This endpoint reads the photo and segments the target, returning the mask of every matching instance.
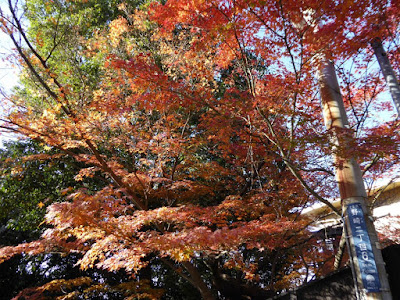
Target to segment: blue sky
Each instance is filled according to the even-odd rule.
[[[7,62],[7,57],[11,54],[12,48],[11,41],[7,35],[0,30],[0,87],[2,92],[9,94],[13,87],[18,83],[18,69],[12,67],[11,63]],[[0,132],[0,148],[2,145],[2,141],[12,138],[9,134],[5,134],[4,132]],[[6,0],[0,0],[0,7],[6,11],[8,10],[5,6]],[[3,101],[0,101],[0,116],[4,113]],[[1,94],[0,98],[4,98]]]

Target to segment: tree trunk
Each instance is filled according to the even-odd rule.
[[[200,274],[196,268],[197,267],[194,267],[192,263],[188,262],[183,262],[182,264],[189,273],[194,286],[198,289],[201,295],[203,300],[216,300],[216,299],[211,290],[206,284],[202,278],[201,278]]]
[[[337,252],[335,256],[334,267],[334,269],[335,271],[339,269],[344,255],[344,251],[346,246],[347,238],[347,233],[345,229],[347,227],[343,226],[341,239],[340,240]]]
[[[379,38],[375,38],[371,43],[372,48],[380,66],[381,71],[389,88],[394,104],[397,111],[398,116],[400,116],[400,87],[395,73],[391,66],[390,62],[386,53],[384,50],[381,40]]]
[[[354,266],[356,277],[356,287],[360,299],[381,299],[388,300],[392,299],[384,263],[378,241],[378,238],[372,220],[371,213],[366,205],[367,199],[367,195],[363,181],[360,167],[354,158],[343,158],[335,154],[336,176],[339,188],[342,204],[342,215],[343,213],[346,228],[349,235],[350,257]],[[328,130],[332,130],[333,134],[332,141],[334,145],[333,151],[348,148],[347,141],[353,138],[349,132],[346,132],[349,125],[334,67],[332,63],[323,57],[319,63],[318,74],[323,111],[326,126]],[[365,278],[372,278],[365,275],[365,270],[359,267],[365,262],[360,260],[359,244],[355,245],[355,240],[362,238],[352,230],[347,209],[349,205],[354,203],[361,205],[362,211],[364,215],[366,230],[371,246],[373,255],[375,259],[376,271],[379,278],[381,288],[379,292],[366,292]],[[369,262],[373,262],[373,258],[371,254],[364,259]]]

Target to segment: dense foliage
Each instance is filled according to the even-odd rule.
[[[8,99],[13,105],[9,115],[2,120],[1,126],[53,147],[81,165],[74,179],[79,181],[99,175],[108,182],[101,187],[74,185],[64,202],[55,202],[47,208],[46,221],[49,227],[38,241],[0,249],[0,260],[5,260],[20,252],[33,254],[47,251],[78,252],[83,256],[78,262],[82,268],[103,268],[111,271],[124,270],[137,276],[133,284],[146,286],[148,281],[140,280],[140,271],[161,265],[169,278],[171,272],[196,288],[204,299],[230,298],[234,285],[245,295],[271,295],[331,269],[333,253],[309,233],[308,226],[312,222],[301,215],[303,209],[316,202],[327,204],[338,214],[327,199],[338,196],[334,174],[335,164],[330,155],[357,158],[368,181],[395,173],[399,158],[397,123],[377,120],[374,112],[391,114],[391,105],[377,98],[383,86],[377,71],[369,68],[370,58],[369,41],[380,36],[386,45],[397,45],[398,3],[391,1],[342,1],[318,3],[314,1],[214,1],[120,2],[116,11],[114,1],[66,1],[35,0],[18,7],[11,3],[11,14],[3,13],[3,29],[11,36],[24,71],[22,78],[23,86]],[[324,126],[314,69],[322,53],[336,63],[344,90],[345,103],[351,125],[340,133],[348,142],[345,147],[334,146],[332,128]],[[21,19],[22,9],[26,9],[30,26],[26,30]],[[146,297],[159,297],[157,290],[150,289]],[[390,53],[396,67],[398,48]],[[150,284],[157,289],[157,279]]]
[[[91,189],[101,188],[102,182],[100,175],[95,179],[86,180],[85,182],[77,182],[74,178],[77,172],[79,172],[81,165],[66,157],[58,151],[48,149],[32,141],[22,141],[20,142],[11,142],[6,144],[4,149],[0,149],[0,166],[1,172],[0,179],[0,215],[1,225],[10,230],[25,232],[33,237],[40,233],[40,226],[44,219],[46,207],[54,202],[65,200],[63,196],[67,193],[69,189],[83,187]],[[3,238],[1,245],[6,244]]]

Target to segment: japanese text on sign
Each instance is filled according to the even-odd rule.
[[[351,230],[355,247],[359,266],[364,287],[367,292],[380,292],[380,284],[379,277],[371,244],[368,234],[363,211],[360,203],[352,203],[347,206],[347,213],[349,220]]]

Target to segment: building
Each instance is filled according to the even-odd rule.
[[[388,239],[388,243],[400,244],[400,180],[381,187],[371,190],[368,202],[374,218],[374,224],[379,235]],[[317,221],[311,226],[311,230],[316,232],[321,230],[325,230],[337,235],[338,228],[341,228],[342,221],[336,214],[332,213],[326,205],[322,204],[316,204],[304,210],[302,214]],[[341,203],[340,199],[336,199],[331,202],[339,210],[341,210]]]
[[[400,299],[400,189],[400,180],[376,189],[372,190],[368,199],[369,206],[372,212],[376,229],[383,241],[386,247],[381,251],[385,262],[393,299]],[[295,289],[270,299],[289,300],[319,300],[332,300],[337,299],[352,300],[356,300],[356,295],[352,273],[350,267],[347,266],[326,276],[309,282]],[[311,230],[322,239],[329,241],[342,235],[342,222],[340,217],[330,211],[330,210],[325,204],[316,204],[304,210],[302,214],[316,221],[311,225]],[[339,198],[331,202],[339,210],[341,210],[341,202]]]

